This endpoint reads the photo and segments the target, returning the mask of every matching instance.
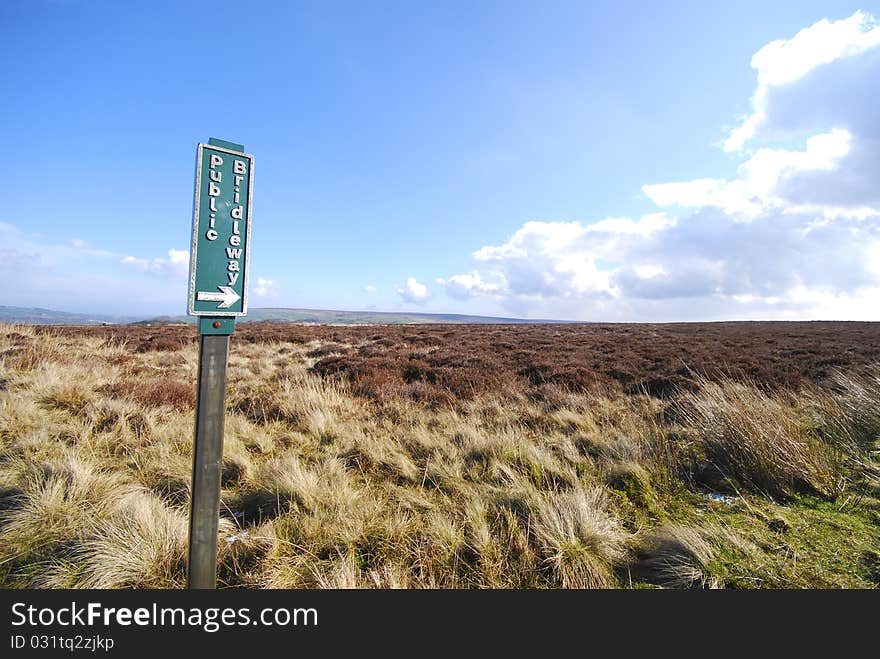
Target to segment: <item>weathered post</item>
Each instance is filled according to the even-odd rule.
[[[243,153],[244,146],[211,138],[207,144],[198,144],[197,156],[190,269],[188,313],[199,317],[200,350],[192,476],[187,583],[190,589],[211,589],[215,587],[225,406],[226,373],[229,339],[234,330],[235,318],[247,313],[247,285],[253,175],[253,156]]]

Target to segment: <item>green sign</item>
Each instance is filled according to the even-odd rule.
[[[210,143],[198,145],[190,271],[188,314],[199,316],[241,316],[247,313],[248,258],[253,177],[253,156]]]

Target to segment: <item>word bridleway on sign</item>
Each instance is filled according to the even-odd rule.
[[[253,156],[211,144],[199,144],[198,148],[191,256],[189,299],[188,311],[190,315],[207,316],[241,316],[247,313],[248,239],[250,234]]]

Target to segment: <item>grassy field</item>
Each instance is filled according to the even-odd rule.
[[[223,586],[261,588],[575,588],[590,587],[877,588],[880,580],[880,326],[867,323],[744,323],[701,325],[589,325],[378,327],[310,327],[274,324],[242,326],[231,341],[218,578]],[[184,586],[197,350],[194,328],[42,328],[0,325],[0,587],[122,587],[172,588]]]

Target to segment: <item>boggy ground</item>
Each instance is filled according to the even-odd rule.
[[[251,587],[876,587],[880,580],[880,369],[880,325],[867,323],[740,323],[653,325],[379,326],[340,327],[242,323],[232,339],[219,558],[221,585]],[[0,325],[0,585],[7,587],[176,587],[183,586],[197,351],[193,327],[36,328]]]

